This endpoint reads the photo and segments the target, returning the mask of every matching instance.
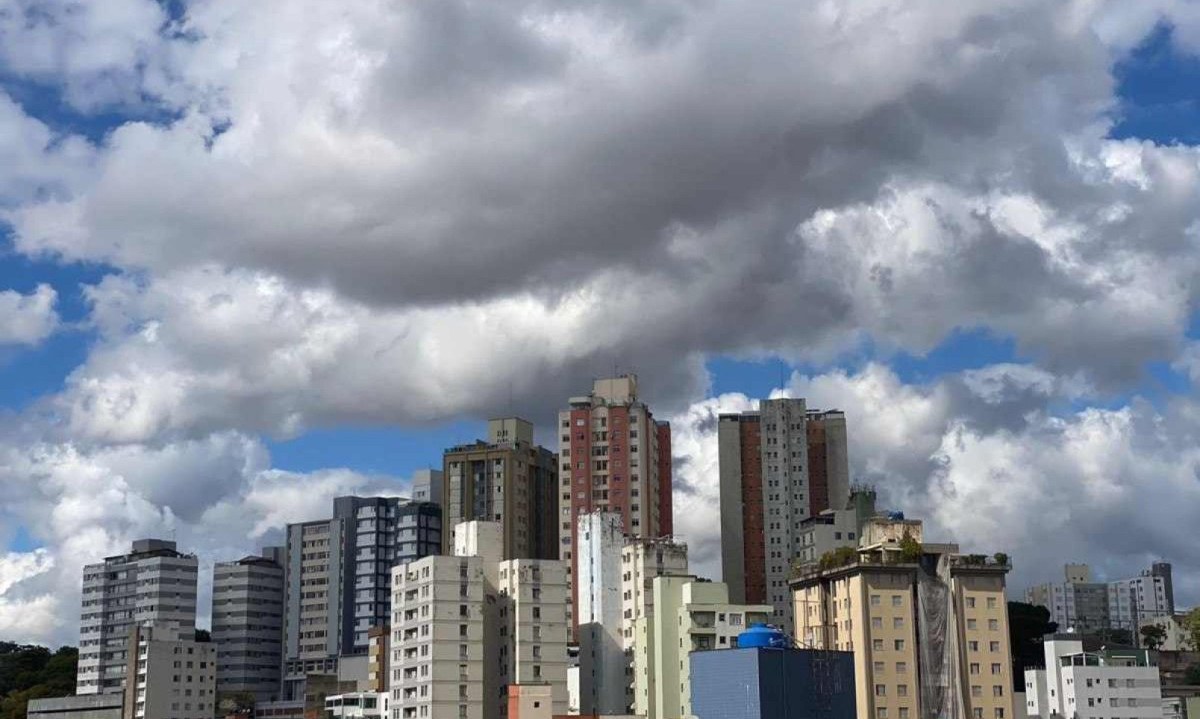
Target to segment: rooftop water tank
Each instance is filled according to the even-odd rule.
[[[905,517],[904,512],[900,511],[889,511],[888,514],[888,519],[892,521],[904,521]]]
[[[738,648],[785,648],[791,645],[784,633],[775,627],[760,623],[752,623],[748,629],[740,634],[738,638]]]

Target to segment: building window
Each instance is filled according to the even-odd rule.
[[[877,684],[874,686],[875,696],[878,697],[885,697],[887,694],[886,689],[886,685],[881,684]]]

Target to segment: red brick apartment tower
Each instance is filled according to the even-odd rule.
[[[799,521],[831,508],[845,508],[849,493],[845,416],[842,412],[808,410],[804,399],[780,398],[760,401],[759,411],[720,415],[718,425],[723,580],[729,587],[731,603],[765,603],[774,606],[771,621],[789,632],[791,628],[791,601],[787,583],[792,559],[800,553]]]
[[[571,626],[574,631],[578,605],[577,588],[573,579],[577,573],[578,517],[594,511],[618,512],[624,519],[624,530],[627,535],[657,538],[669,535],[672,529],[670,426],[655,420],[649,408],[638,399],[636,375],[624,375],[616,378],[596,380],[589,395],[570,398],[568,409],[559,413],[560,446],[559,501],[560,558],[570,564],[571,590]]]

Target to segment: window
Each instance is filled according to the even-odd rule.
[[[1003,708],[998,707],[994,709],[994,719],[1005,719],[1005,713]]]
[[[896,674],[907,674],[907,662],[896,662]]]
[[[909,719],[909,707],[900,707],[898,711],[899,711],[899,719]]]
[[[966,600],[966,608],[975,608],[976,604],[976,600],[972,597],[968,597]]]
[[[967,619],[967,630],[973,630],[977,629],[977,620],[973,619]]]
[[[979,652],[979,645],[978,641],[969,641],[968,644],[969,651],[975,652]]]
[[[872,617],[871,621],[871,625],[872,629],[882,629],[882,617]]]
[[[971,663],[969,666],[969,673],[972,675],[976,675],[980,673],[980,664],[976,663]]]
[[[1004,697],[1004,689],[1003,685],[993,685],[993,697]]]
[[[876,684],[874,688],[876,698],[877,697],[885,697],[887,694],[886,685],[882,684]]]
[[[994,675],[999,675],[1001,672],[1001,665],[998,663],[993,663],[991,666],[991,673]]]
[[[999,631],[999,624],[998,619],[988,619],[988,626],[989,630],[994,631]]]
[[[986,601],[988,609],[995,609],[997,605],[997,599],[994,597],[988,597]],[[1001,709],[1001,714],[1003,713]]]
[[[901,617],[893,617],[893,629],[899,629],[903,628],[904,624],[904,619]]]
[[[873,664],[873,670],[877,673],[881,673],[885,671],[885,662],[881,661],[874,661]]]
[[[897,651],[905,651],[905,640],[901,639],[895,639],[894,642],[894,649]]]
[[[973,711],[973,719],[983,719],[983,709],[980,707],[974,707],[972,711]]]
[[[872,647],[874,651],[884,651],[884,643],[882,639],[874,639],[872,642]]]
[[[878,707],[876,710],[876,719],[888,719],[888,712],[886,707]]]
[[[903,598],[901,594],[897,594],[892,596],[892,607],[898,607],[902,606]]]
[[[870,597],[870,606],[880,606],[881,602],[881,595],[876,594],[872,594]]]
[[[989,651],[994,652],[1000,652],[1000,642],[996,641],[989,642]]]
[[[979,685],[972,685],[970,689],[971,696],[977,698],[982,696],[982,687]]]

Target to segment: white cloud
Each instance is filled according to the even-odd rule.
[[[12,290],[0,291],[0,345],[9,344],[36,345],[48,337],[58,328],[59,318],[55,309],[57,294],[53,288],[44,284],[38,286],[31,294],[24,295]]]
[[[978,375],[1041,374],[1034,368],[993,367],[945,377],[929,385],[906,385],[882,365],[869,365],[858,372],[794,376],[783,394],[807,398],[810,407],[841,407],[848,415],[852,479],[877,488],[881,507],[900,509],[927,522],[926,536],[935,541],[957,541],[965,551],[1006,552],[1015,560],[1015,571],[1009,582],[1015,597],[1030,583],[1054,579],[1066,561],[1091,561],[1102,574],[1113,577],[1135,574],[1159,558],[1176,566],[1176,589],[1181,605],[1200,597],[1199,569],[1187,540],[1177,529],[1189,524],[1191,510],[1200,499],[1200,454],[1191,439],[1200,428],[1200,405],[1181,399],[1157,409],[1140,400],[1115,409],[1090,408],[1056,417],[1045,410],[1047,405],[1066,396],[1037,381],[1028,389],[1042,409],[1031,411],[1020,391],[996,392],[994,386],[977,384]],[[688,488],[676,496],[688,509],[677,521],[681,538],[698,548],[702,570],[719,576],[719,518],[715,412],[743,410],[750,401],[743,396],[725,396],[696,403],[688,412],[671,417],[672,427],[691,457],[681,472]]]

